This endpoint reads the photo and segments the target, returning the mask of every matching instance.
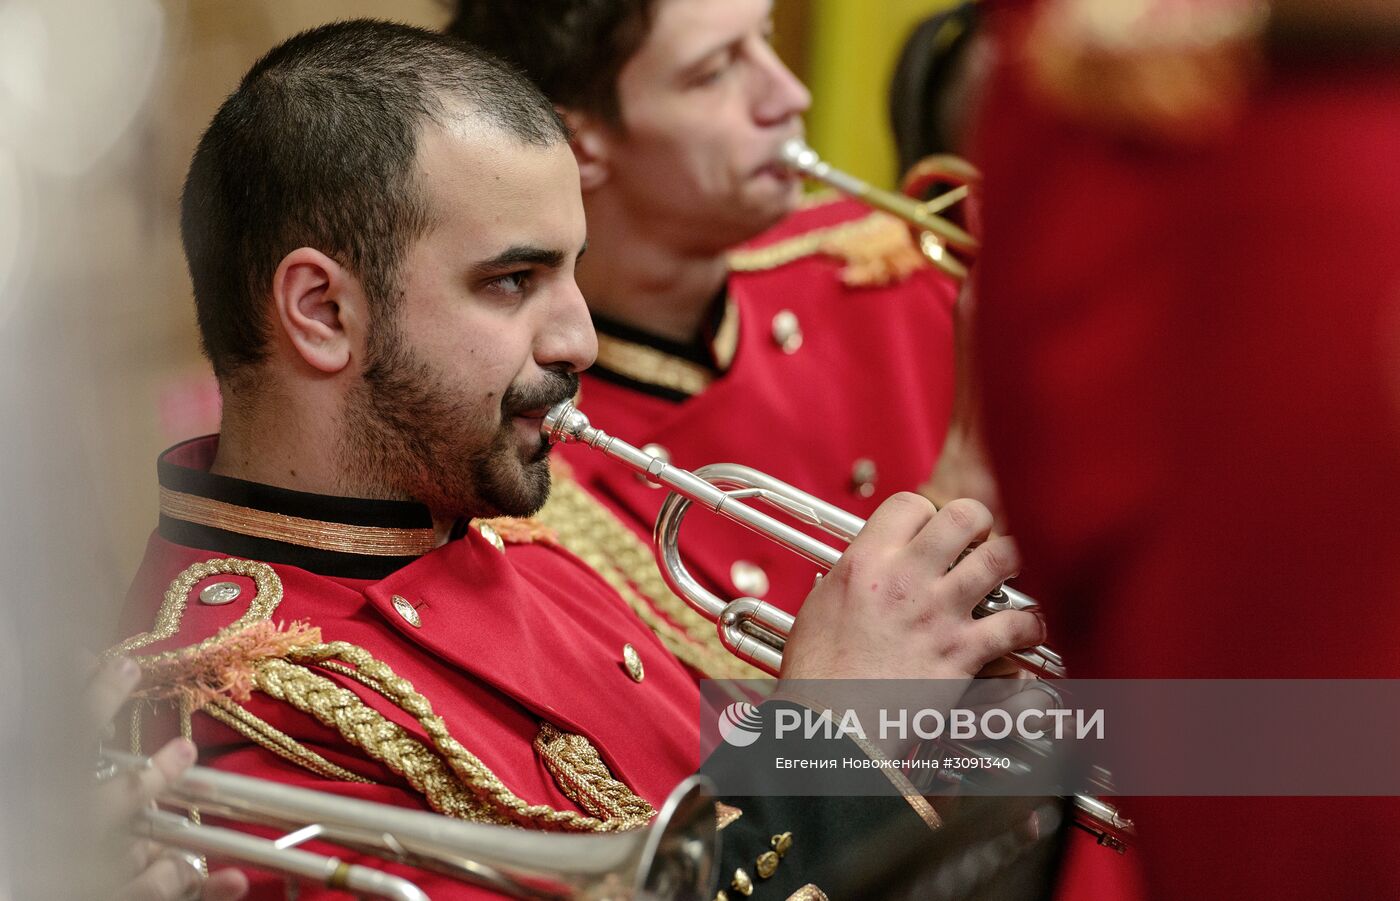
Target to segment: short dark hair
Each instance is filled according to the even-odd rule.
[[[466,111],[526,143],[547,146],[567,140],[567,131],[549,101],[519,73],[479,49],[449,36],[396,23],[356,19],[323,26],[295,35],[258,60],[220,108],[199,142],[184,186],[181,225],[203,346],[219,378],[224,381],[267,355],[270,281],[284,256],[301,245],[315,247],[355,273],[366,287],[372,320],[392,311],[397,294],[398,268],[409,245],[431,225],[431,205],[417,184],[415,161],[420,126]]]
[[[456,13],[447,27],[448,33],[477,44],[521,68],[552,101],[562,107],[591,113],[613,124],[621,121],[616,85],[620,70],[642,45],[651,27],[656,0],[458,0]]]

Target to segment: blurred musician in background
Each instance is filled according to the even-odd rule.
[[[1364,0],[1276,0],[1272,2],[1047,2],[1002,4],[992,18],[1006,46],[977,141],[986,185],[978,335],[990,447],[1007,510],[1078,677],[1396,678],[1400,613],[1400,296],[1400,11],[1393,3]],[[1400,806],[1391,799],[1157,799],[1132,799],[1149,889],[1158,899],[1400,897]]]
[[[597,345],[573,270],[587,243],[577,164],[552,105],[516,73],[452,38],[395,24],[360,21],[323,26],[287,40],[256,63],[204,132],[185,183],[182,225],[201,334],[224,398],[221,434],[181,443],[160,457],[160,521],[129,594],[124,635],[110,654],[134,656],[146,672],[136,705],[118,733],[149,749],[177,732],[192,737],[207,764],[260,777],[502,826],[598,833],[644,826],[673,787],[698,766],[696,681],[617,594],[530,515],[546,500],[551,478],[539,420],[550,406],[573,395]],[[785,654],[783,676],[968,680],[1001,654],[1040,642],[1044,630],[1034,613],[1007,610],[975,621],[971,608],[1019,565],[1008,539],[985,540],[992,517],[973,500],[935,510],[925,499],[904,493],[886,500],[836,568],[811,591]],[[841,854],[866,824],[883,823],[915,843],[940,821],[921,796],[749,800],[725,831],[722,886],[761,898],[819,898],[822,880],[855,864]],[[433,897],[475,897],[477,890],[433,882]],[[896,779],[879,769],[869,775],[887,791]],[[255,895],[279,890],[260,880]]]
[[[689,468],[722,460],[749,464],[864,517],[894,491],[915,489],[929,479],[949,428],[954,386],[953,319],[957,285],[925,262],[902,222],[842,199],[802,207],[800,181],[778,161],[782,142],[800,134],[810,95],[769,46],[769,0],[609,0],[605,2],[462,0],[449,30],[520,66],[561,110],[571,130],[590,230],[590,250],[577,275],[599,334],[598,362],[582,378],[582,405],[612,430]],[[600,567],[650,620],[667,646],[700,674],[745,675],[717,644],[714,628],[673,596],[659,579],[646,543],[664,494],[586,451],[563,450],[570,472],[543,513],[566,545]],[[812,582],[812,566],[775,546],[757,546],[733,524],[700,521],[686,525],[691,571],[717,594],[755,596],[794,611]]]

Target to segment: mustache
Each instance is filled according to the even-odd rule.
[[[545,375],[535,383],[524,385],[512,384],[502,397],[503,418],[507,419],[527,412],[549,407],[574,397],[579,390],[579,375],[573,371],[545,370]]]

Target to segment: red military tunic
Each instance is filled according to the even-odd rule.
[[[953,282],[920,259],[902,223],[846,200],[807,207],[733,255],[725,309],[708,349],[681,348],[599,320],[600,361],[583,375],[580,406],[596,426],[637,446],[657,445],[678,465],[689,469],[716,462],[740,463],[759,469],[865,518],[893,491],[915,489],[930,477],[947,429],[953,396]],[[667,618],[656,625],[673,650],[706,674],[736,673],[713,637],[714,627],[698,620],[659,585],[646,543],[665,493],[649,486],[630,471],[586,447],[568,446],[561,454],[587,495],[564,483],[542,515],[565,543],[599,568],[618,567]],[[797,556],[718,517],[693,512],[684,524],[682,546],[691,572],[723,598],[752,594],[794,612],[810,589],[816,569]],[[874,281],[866,265],[882,266],[883,258],[899,261],[889,283],[851,285],[842,280]],[[590,495],[632,530],[618,535],[616,522],[588,505]],[[685,634],[669,627],[679,620]]]
[[[322,497],[208,474],[216,437],[179,444],[161,459],[161,520],[129,595],[123,634],[143,633],[121,647],[141,659],[201,642],[233,623],[303,621],[320,630],[322,642],[349,642],[385,664],[429,702],[445,728],[487,771],[426,793],[412,787],[404,772],[428,772],[449,758],[405,705],[352,678],[334,661],[277,670],[287,699],[275,699],[266,683],[219,719],[196,713],[191,724],[203,764],[398,805],[449,808],[467,818],[563,829],[546,815],[520,810],[526,803],[579,813],[584,810],[559,787],[597,755],[612,777],[594,785],[611,809],[595,815],[606,820],[661,802],[697,765],[699,700],[693,678],[595,574],[543,535],[506,532],[505,542],[476,527],[435,549],[427,509],[412,503]],[[147,751],[169,736],[178,717],[167,705],[155,715],[138,710]],[[476,790],[496,779],[522,803],[481,805]],[[390,744],[368,724],[397,723],[409,741]],[[288,735],[295,747],[280,757],[263,749],[277,744],[263,724]],[[177,584],[182,572],[211,560],[215,573]],[[643,662],[642,679],[635,679],[623,657],[630,644]],[[256,561],[254,577],[231,572],[227,558]],[[464,897],[475,892],[434,885],[433,897]],[[582,751],[559,741],[561,732],[587,741]]]
[[[1227,138],[1201,146],[1131,143],[1068,121],[1028,96],[1017,69],[1003,71],[988,106],[980,156],[986,183],[978,310],[989,444],[1008,513],[1030,570],[1046,585],[1052,636],[1080,677],[1400,678],[1400,514],[1400,265],[1400,73],[1393,67],[1336,59],[1331,67],[1277,65]],[[1390,799],[1127,799],[1122,808],[1138,821],[1149,891],[1160,898],[1400,898],[1400,805]]]

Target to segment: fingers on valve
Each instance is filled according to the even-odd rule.
[[[970,625],[983,664],[1014,651],[1033,647],[1045,641],[1045,626],[1039,615],[1028,610],[1004,610],[977,620]]]
[[[1019,552],[1015,541],[1008,537],[999,537],[986,542],[972,549],[953,566],[948,575],[955,590],[970,601],[968,609],[995,590],[1019,571],[1021,564]]]

